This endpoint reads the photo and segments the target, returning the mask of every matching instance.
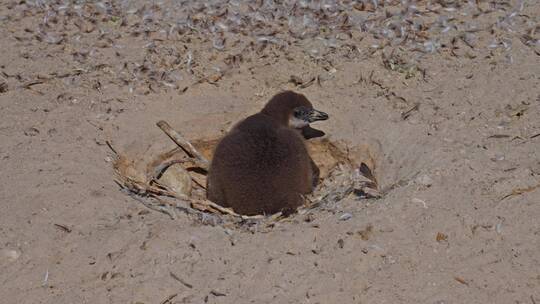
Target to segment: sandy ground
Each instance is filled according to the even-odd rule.
[[[418,61],[418,70],[412,76],[385,66],[380,52],[363,52],[373,41],[362,32],[354,35],[359,54],[347,57],[341,49],[319,61],[306,55],[301,44],[285,50],[273,47],[260,50],[230,52],[213,49],[210,42],[193,34],[163,40],[159,32],[134,36],[114,20],[98,21],[95,27],[108,33],[106,37],[91,25],[64,25],[63,41],[36,30],[46,14],[35,8],[24,14],[24,4],[3,0],[0,4],[1,23],[0,91],[0,298],[2,303],[439,303],[540,303],[540,92],[540,59],[538,51],[515,38],[510,57],[485,49],[475,49],[461,43],[454,53],[444,48]],[[144,152],[150,143],[160,142],[169,149],[175,146],[154,124],[162,118],[191,139],[221,135],[233,123],[259,109],[275,92],[292,88],[306,95],[318,108],[329,113],[332,119],[316,125],[332,138],[381,144],[377,174],[383,185],[399,184],[382,199],[368,200],[345,199],[307,222],[298,216],[266,233],[252,233],[198,224],[184,215],[175,220],[149,209],[121,192],[114,182],[108,139],[118,150]],[[177,55],[182,57],[182,69],[186,71],[186,58],[192,58],[193,73],[178,76],[173,85],[150,73],[162,61],[173,65]],[[319,77],[313,84],[301,89],[288,80],[293,75],[305,81]],[[529,1],[525,9],[529,16],[540,16],[540,4]],[[225,71],[211,68],[224,62],[233,67]],[[339,220],[342,213],[352,213],[350,220]],[[154,51],[148,51],[148,41],[155,42]],[[108,39],[123,46],[114,48]]]

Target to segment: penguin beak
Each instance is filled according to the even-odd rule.
[[[327,120],[329,117],[327,113],[313,109],[309,112],[308,119],[309,123],[311,123],[316,121],[320,121]]]

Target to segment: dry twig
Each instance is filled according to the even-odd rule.
[[[176,131],[166,122],[162,120],[157,123],[157,126],[164,132],[177,144],[190,156],[195,158],[199,160],[203,169],[208,170],[209,166],[209,162],[201,153],[196,150],[194,146]]]

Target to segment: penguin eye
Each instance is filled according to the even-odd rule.
[[[304,116],[305,112],[305,110],[301,107],[297,107],[299,108],[295,108],[294,111],[293,115],[297,118],[302,118]]]

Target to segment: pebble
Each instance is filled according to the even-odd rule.
[[[39,134],[40,132],[37,128],[33,127],[29,128],[24,131],[24,135],[29,136],[35,136]]]
[[[416,183],[424,186],[429,187],[433,184],[433,179],[428,175],[424,174],[416,178]]]
[[[183,195],[190,196],[192,189],[192,183],[191,178],[187,171],[179,164],[173,164],[165,171],[159,179],[160,183],[166,186],[174,192],[178,194]],[[213,218],[212,221],[216,221]]]
[[[494,161],[501,161],[505,160],[505,155],[501,154],[495,154],[495,156],[491,159]]]
[[[339,218],[339,220],[344,221],[348,220],[352,218],[352,214],[348,213],[346,213],[342,214]]]
[[[0,256],[7,259],[8,261],[12,262],[16,260],[20,257],[21,253],[19,251],[10,249],[3,249],[1,250],[0,251]]]
[[[499,235],[501,233],[502,229],[502,222],[501,222],[497,224],[496,227],[496,231]]]

